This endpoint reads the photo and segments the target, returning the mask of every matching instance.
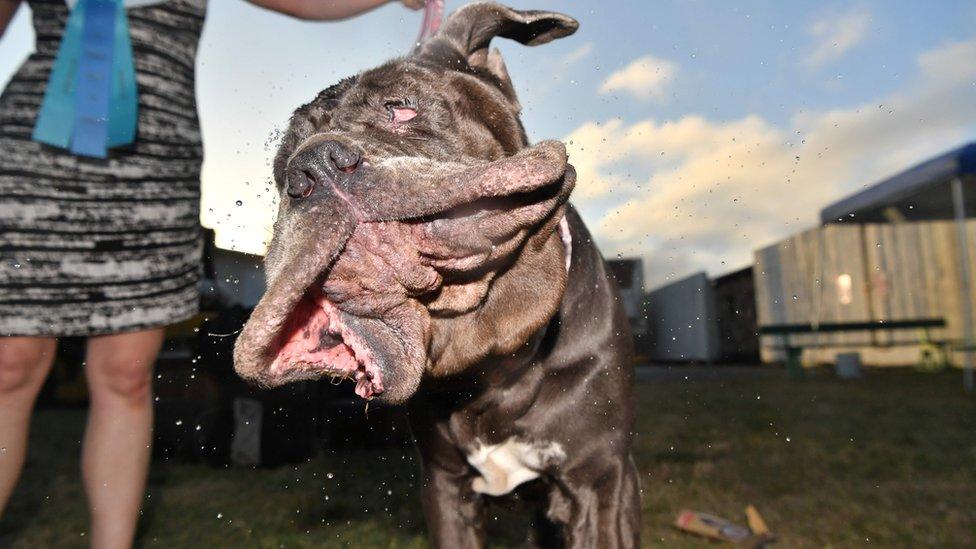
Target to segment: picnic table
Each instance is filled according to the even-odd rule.
[[[923,345],[931,348],[923,350],[923,362],[933,360],[945,360],[948,341],[931,338],[930,330],[934,329],[945,328],[946,323],[944,318],[918,318],[896,320],[811,323],[760,325],[760,334],[767,336],[779,336],[781,340],[780,348],[786,352],[786,365],[791,377],[802,377],[803,371],[801,360],[803,349],[817,347],[844,347],[914,345]],[[831,334],[850,332],[910,330],[914,329],[918,331],[918,337],[908,340],[903,339],[879,344],[875,341],[854,343],[844,342],[832,342],[828,343],[797,341],[790,336],[824,333]],[[931,356],[933,350],[939,356]]]

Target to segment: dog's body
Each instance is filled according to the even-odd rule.
[[[482,507],[485,495],[505,495],[521,482],[541,477],[549,500],[544,517],[558,527],[569,547],[636,547],[640,525],[638,481],[630,453],[634,422],[632,344],[615,285],[608,279],[603,260],[579,217],[571,209],[567,215],[573,244],[567,286],[559,310],[550,323],[536,334],[519,357],[489,360],[477,366],[462,380],[424,384],[409,404],[410,419],[424,465],[424,508],[431,534],[438,547],[478,547],[483,539]]]
[[[576,21],[551,12],[519,12],[488,2],[463,7],[421,51],[333,86],[295,113],[274,165],[282,201],[267,262],[268,291],[239,337],[234,359],[240,375],[266,385],[329,375],[354,379],[359,396],[407,404],[424,468],[423,502],[435,547],[477,547],[484,544],[483,505],[486,497],[502,496],[529,482],[543,489],[548,499],[540,525],[556,525],[535,539],[547,544],[553,531],[570,547],[635,547],[638,543],[640,522],[638,478],[630,454],[634,419],[632,345],[615,287],[582,221],[566,202],[576,177],[560,143],[544,142],[530,147],[518,117],[519,106],[500,55],[487,49],[492,36],[504,36],[534,46],[575,32]]]

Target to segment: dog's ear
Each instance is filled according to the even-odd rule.
[[[508,72],[507,68],[500,52],[497,48],[492,48],[487,55],[486,64],[485,68],[496,78],[504,93],[511,101],[516,112],[521,112],[521,106],[517,98],[517,94]]]
[[[572,34],[578,29],[578,21],[568,16],[555,12],[532,10],[520,11],[492,2],[479,2],[464,6],[449,16],[434,40],[446,41],[465,57],[472,67],[489,68],[489,44],[494,37],[510,38],[528,46],[540,45]]]

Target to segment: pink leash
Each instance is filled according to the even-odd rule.
[[[444,0],[426,0],[424,10],[424,15],[419,35],[415,42],[415,46],[419,46],[424,41],[428,39],[436,33],[440,26],[442,21],[444,9]]]

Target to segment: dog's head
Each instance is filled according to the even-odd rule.
[[[553,316],[565,287],[564,252],[556,230],[576,178],[561,142],[545,142],[528,147],[514,90],[500,55],[488,46],[497,35],[535,46],[574,33],[577,21],[561,14],[538,11],[517,11],[491,2],[467,5],[447,19],[440,32],[411,55],[342,81],[296,111],[275,160],[274,174],[282,199],[266,261],[268,290],[242,331],[235,348],[235,367],[241,376],[266,386],[326,376],[354,379],[359,396],[401,402],[413,394],[424,375],[454,374],[490,355],[512,354]]]

